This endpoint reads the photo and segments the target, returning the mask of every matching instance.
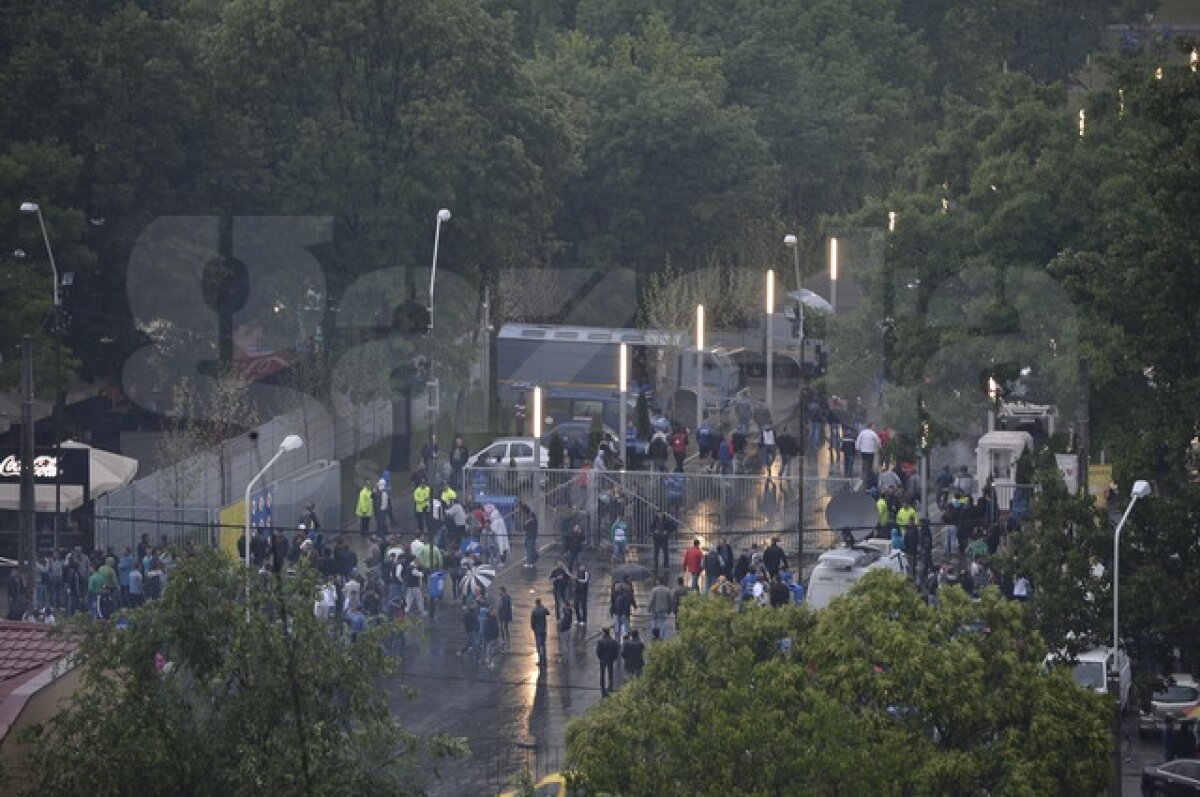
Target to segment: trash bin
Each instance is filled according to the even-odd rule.
[[[803,603],[805,595],[805,590],[803,585],[798,583],[790,585],[790,589],[794,603],[799,604]]]
[[[446,576],[445,572],[441,571],[435,571],[430,574],[429,588],[431,598],[435,600],[441,600],[443,596]]]

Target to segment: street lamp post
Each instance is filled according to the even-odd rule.
[[[774,309],[775,289],[775,273],[773,269],[767,271],[765,304],[766,320],[766,340],[765,353],[766,375],[766,404],[768,416],[773,416],[773,349],[772,326]]]
[[[697,397],[696,412],[697,431],[703,423],[705,414],[703,368],[704,334],[704,324],[705,312],[703,304],[698,304],[696,310],[696,323],[695,340],[696,350],[695,377]]]
[[[434,296],[440,238],[440,229],[443,223],[449,221],[452,216],[450,209],[442,208],[437,212],[429,289],[428,304],[428,331],[432,333],[434,326]]]
[[[830,301],[832,308],[832,313],[836,315],[837,307],[837,295],[839,256],[839,245],[837,237],[830,237],[830,279],[831,283],[830,296]]]
[[[426,360],[427,364],[426,385],[427,427],[427,442],[432,456],[436,407],[432,401],[433,387],[438,382],[433,375],[433,357],[434,303],[435,287],[441,227],[444,222],[448,222],[453,216],[448,208],[442,208],[437,211],[436,219],[428,300],[428,324],[426,338]],[[438,399],[440,403],[440,388]]]
[[[541,471],[541,437],[543,433],[543,414],[542,389],[539,385],[533,388],[532,407],[533,459],[533,495],[534,505],[533,510],[538,522],[538,535],[542,534],[545,527],[541,523],[546,514],[544,506],[544,495],[542,481],[543,475]]]
[[[804,328],[803,301],[798,299],[797,310],[799,327],[800,373],[797,410],[799,429],[797,440],[798,453],[797,459],[797,498],[798,518],[797,541],[797,576],[802,580],[804,576],[804,514],[805,502],[804,489],[805,441],[808,436],[805,428],[804,405]],[[784,236],[784,244],[793,251],[794,264],[798,297],[801,290],[798,237],[792,234]]]
[[[251,544],[251,494],[254,486],[267,472],[283,454],[296,450],[303,446],[303,439],[298,435],[293,434],[285,437],[281,442],[277,451],[261,470],[250,480],[246,487],[244,503],[245,512],[244,551],[245,564],[248,569],[251,564],[250,554]]]
[[[1150,496],[1152,489],[1150,483],[1145,480],[1136,480],[1131,493],[1131,499],[1115,530],[1113,548],[1113,628],[1112,651],[1117,673],[1115,718],[1114,723],[1115,743],[1114,766],[1114,788],[1120,789],[1122,764],[1120,751],[1121,737],[1121,699],[1119,679],[1120,666],[1119,657],[1119,546],[1121,532],[1134,506],[1139,499]]]
[[[54,331],[55,347],[55,384],[54,421],[56,471],[55,482],[55,510],[52,524],[53,540],[52,545],[56,550],[59,546],[59,532],[61,508],[61,444],[63,436],[62,423],[63,407],[61,381],[61,304],[60,281],[44,218],[38,203],[27,201],[20,205],[20,212],[34,214],[38,219],[52,272],[53,282]]]
[[[1116,655],[1119,647],[1119,546],[1121,532],[1134,506],[1139,499],[1149,496],[1152,488],[1149,482],[1144,480],[1137,480],[1133,487],[1130,501],[1116,528],[1114,536],[1113,561],[1113,647],[1114,655]]]
[[[622,471],[626,470],[626,460],[628,455],[627,416],[628,381],[628,345],[621,342],[619,349],[618,377],[619,397],[620,404],[619,411],[619,420],[620,428],[618,433]]]

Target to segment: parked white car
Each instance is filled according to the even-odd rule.
[[[1151,711],[1141,712],[1139,718],[1139,730],[1143,732],[1160,731],[1167,717],[1177,720],[1200,705],[1200,689],[1192,675],[1185,673],[1176,673],[1168,677],[1166,684],[1151,696]]]
[[[533,467],[534,445],[534,438],[529,437],[498,438],[469,459],[467,464],[472,467],[508,467],[514,460],[517,468],[529,468]],[[548,467],[549,457],[546,446],[542,446],[540,452],[540,467]]]

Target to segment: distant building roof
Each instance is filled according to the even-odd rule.
[[[53,666],[77,648],[75,641],[51,633],[53,627],[45,624],[7,621],[0,621],[0,740],[4,737],[31,695],[59,674],[53,672]]]

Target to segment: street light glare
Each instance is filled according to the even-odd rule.
[[[450,220],[452,216],[451,212],[448,208],[443,208],[438,211],[437,219],[442,222],[446,222]]]
[[[786,246],[791,247],[796,247],[798,243],[798,239],[796,235],[792,234],[786,234],[783,240]]]
[[[23,202],[20,207],[20,211],[26,213],[37,213],[39,210],[39,205],[34,202]]]
[[[293,434],[285,437],[280,444],[279,449],[282,452],[287,452],[297,450],[303,446],[303,439],[298,435]]]
[[[1137,480],[1134,484],[1132,490],[1132,497],[1139,499],[1147,497],[1151,494],[1152,488],[1149,482],[1145,480]]]

